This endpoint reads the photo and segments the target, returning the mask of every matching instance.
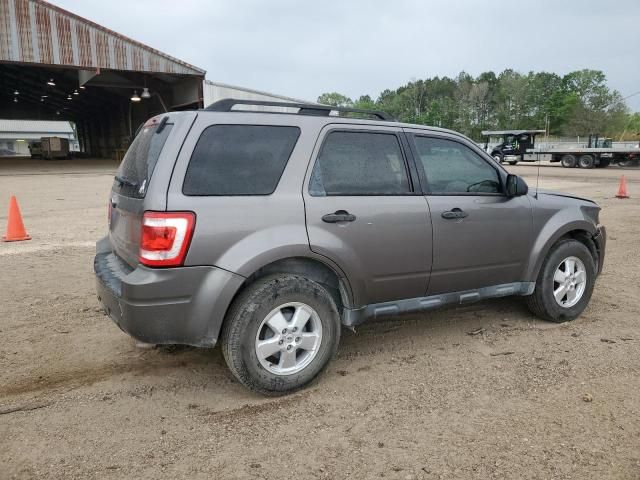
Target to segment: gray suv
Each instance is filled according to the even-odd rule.
[[[219,342],[231,372],[244,385],[259,392],[273,394],[293,391],[309,383],[327,364],[338,348],[342,325],[352,328],[368,320],[511,295],[523,296],[536,316],[558,323],[576,318],[587,306],[604,259],[606,234],[599,222],[599,207],[592,201],[561,193],[530,191],[522,179],[507,172],[467,137],[444,129],[397,123],[385,114],[313,105],[222,100],[204,110],[166,113],[150,119],[139,130],[116,175],[109,202],[109,234],[98,242],[94,263],[98,298],[113,321],[124,331],[142,342],[212,347]]]

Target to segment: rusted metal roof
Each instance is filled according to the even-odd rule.
[[[205,71],[117,33],[81,17],[41,0],[0,0],[0,62],[4,61],[43,64],[90,69],[105,69],[204,76]]]

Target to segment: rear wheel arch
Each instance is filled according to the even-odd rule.
[[[246,279],[235,294],[230,304],[231,305],[240,294],[250,285],[260,279],[273,274],[294,274],[299,275],[314,281],[324,287],[334,300],[340,311],[344,308],[351,308],[353,304],[353,298],[350,286],[347,279],[339,274],[331,267],[325,263],[314,258],[296,256],[277,260],[262,266],[246,278]]]

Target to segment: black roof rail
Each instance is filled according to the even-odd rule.
[[[384,121],[395,122],[395,118],[384,112],[345,107],[339,107],[317,104],[311,104],[288,102],[279,102],[235,99],[224,99],[216,102],[203,109],[206,111],[221,112],[229,112],[234,111],[258,113],[277,113],[275,112],[263,112],[248,110],[234,110],[233,107],[237,105],[247,105],[260,106],[281,107],[298,108],[297,114],[304,115],[329,116],[332,111],[347,113],[354,113],[372,116]]]

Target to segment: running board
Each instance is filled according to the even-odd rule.
[[[492,298],[518,295],[523,296],[532,294],[535,287],[535,282],[515,282],[465,291],[448,293],[367,305],[357,309],[343,309],[342,324],[348,327],[353,327],[371,319],[425,311],[436,309],[448,305],[457,305],[471,303]]]

